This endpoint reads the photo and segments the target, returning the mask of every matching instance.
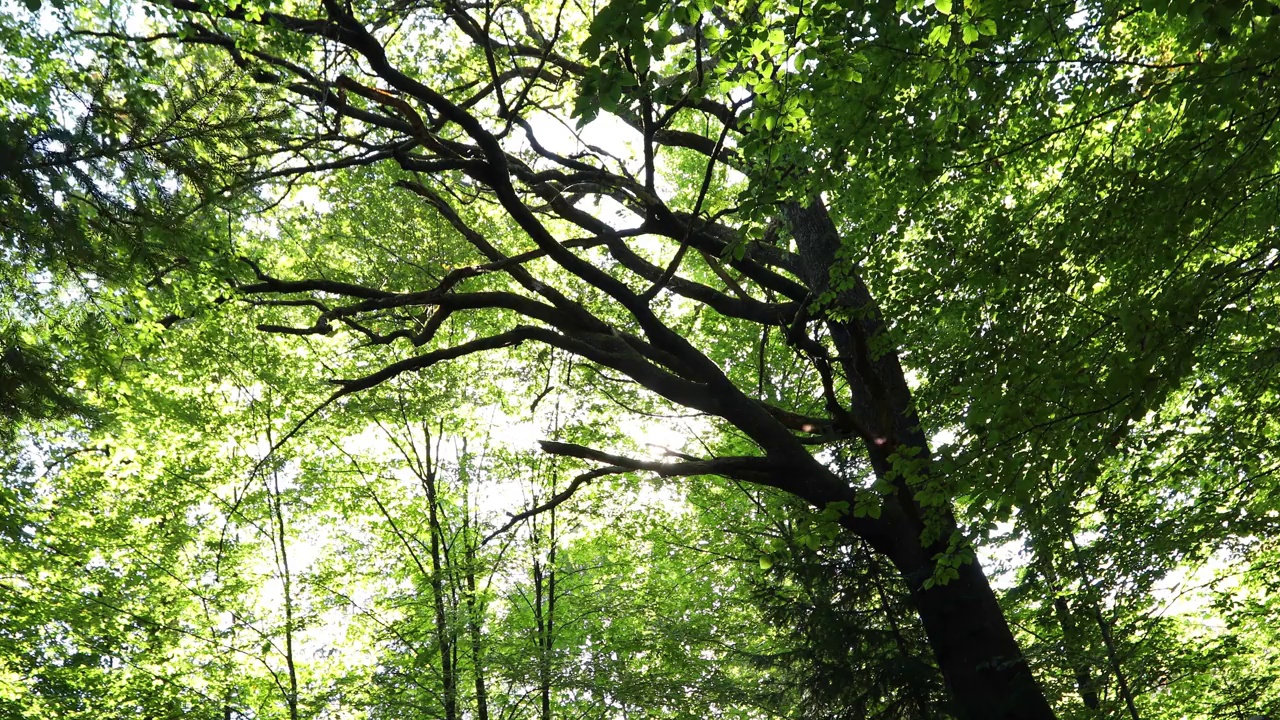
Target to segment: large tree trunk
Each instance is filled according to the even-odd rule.
[[[943,585],[924,590],[920,583],[912,583],[912,595],[937,661],[955,701],[958,717],[989,720],[1026,720],[1055,717],[1013,637],[980,565],[976,562],[959,567],[959,577]],[[928,568],[902,569],[904,575],[916,577]]]
[[[965,720],[1052,720],[1055,716],[1014,637],[978,560],[957,567],[958,576],[943,584],[925,583],[935,576],[935,557],[948,551],[948,542],[957,525],[949,510],[926,515],[913,498],[913,489],[899,478],[893,481],[899,492],[885,499],[883,534],[868,539],[872,545],[889,557],[905,580],[933,653],[954,701],[950,712]],[[885,477],[889,469],[888,448],[875,447],[870,450],[872,465],[879,477]],[[913,446],[923,447],[924,439],[914,421],[914,431],[903,431]],[[939,538],[926,546],[922,537]]]
[[[906,581],[936,660],[954,701],[951,712],[967,720],[1048,720],[1055,717],[1016,642],[981,566],[976,560],[958,567],[959,576],[946,583],[925,588],[925,580],[934,575],[934,555],[945,550],[945,541],[927,549],[919,543],[920,529],[904,519],[897,524],[885,550]]]
[[[1055,717],[1031,672],[977,560],[958,566],[959,576],[943,584],[925,583],[935,576],[935,557],[945,552],[957,526],[950,510],[921,507],[915,500],[916,490],[930,479],[929,449],[896,350],[883,347],[884,320],[855,266],[834,268],[842,240],[823,203],[816,199],[807,206],[791,202],[783,210],[796,242],[801,277],[816,300],[831,290],[834,298],[818,309],[838,354],[830,360],[838,363],[849,386],[849,421],[863,440],[876,477],[890,482],[896,490],[884,499],[881,520],[870,533],[862,524],[862,536],[891,560],[906,580],[935,657],[954,700],[953,713],[966,720],[1050,720]],[[907,448],[914,448],[913,478],[896,471],[892,457]]]

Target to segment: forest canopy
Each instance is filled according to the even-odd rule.
[[[587,718],[1238,719],[1280,717],[1280,290],[1279,2],[1210,1],[791,0],[249,0],[0,0],[0,716],[17,718],[578,720]]]

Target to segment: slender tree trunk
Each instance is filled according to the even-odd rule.
[[[552,720],[552,654],[554,647],[556,590],[557,515],[556,508],[552,507],[546,514],[547,522],[546,542],[547,552],[547,565],[543,566],[538,557],[542,539],[538,524],[532,524],[532,539],[534,550],[533,576],[535,588],[535,602],[534,611],[537,630],[538,656],[538,677],[540,697],[540,720]],[[558,461],[551,457],[548,487],[546,489],[548,496],[555,496],[558,486]],[[559,437],[559,399],[557,399],[554,415],[555,429],[552,437]]]
[[[552,720],[551,691],[551,656],[553,645],[555,595],[555,509],[548,511],[550,521],[548,564],[545,568],[536,554],[533,563],[532,572],[534,584],[534,602],[533,606],[538,654],[538,677],[540,704],[540,720]],[[535,534],[535,554],[537,551],[537,539]]]
[[[542,720],[552,720],[551,703],[551,664],[554,645],[556,593],[556,555],[557,545],[555,508],[550,513],[550,545],[548,554],[547,593],[544,645],[542,657]]]
[[[1033,535],[1031,542],[1037,545],[1035,552],[1040,573],[1044,577],[1047,588],[1052,595],[1055,618],[1059,624],[1063,639],[1063,647],[1074,674],[1078,691],[1085,706],[1094,712],[1100,708],[1100,700],[1087,655],[1083,637],[1067,600],[1061,593],[1061,588],[1051,552],[1043,546],[1043,541],[1037,541]]]
[[[462,541],[464,545],[465,574],[467,613],[467,627],[470,644],[474,683],[477,720],[489,720],[489,714],[482,641],[482,616],[483,608],[477,596],[476,565],[477,541],[472,524],[469,491],[470,478],[468,470],[464,463],[459,472],[461,482],[463,503],[462,510],[463,526]],[[465,446],[459,457],[466,458]]]
[[[445,604],[445,591],[443,579],[446,550],[441,547],[445,539],[439,515],[438,497],[434,465],[423,468],[420,478],[426,491],[428,503],[428,519],[430,535],[431,571],[430,580],[434,604],[436,630],[439,647],[445,720],[458,720],[457,703],[457,682],[454,643]]]
[[[1140,716],[1135,703],[1134,695],[1120,661],[1118,650],[1112,636],[1110,623],[1104,617],[1097,603],[1093,601],[1092,606],[1093,614],[1103,639],[1112,668],[1117,680],[1118,689],[1125,704],[1131,720],[1140,720]]]
[[[544,614],[544,605],[545,591],[543,571],[540,560],[535,556],[532,568],[532,575],[534,583],[534,603],[533,607],[536,633],[537,663],[540,704],[540,720],[548,720],[550,712],[549,684],[546,669],[546,648],[545,644],[546,628],[546,622]]]
[[[1090,577],[1084,565],[1079,547],[1073,533],[1068,535],[1078,572],[1085,588],[1084,600],[1090,607],[1091,613],[1098,626],[1107,654],[1108,661],[1117,681],[1117,686],[1131,720],[1141,720],[1136,705],[1135,699],[1119,656],[1119,652],[1113,636],[1111,623],[1104,617],[1097,598],[1093,593]]]
[[[489,720],[489,714],[487,690],[485,678],[481,625],[477,616],[480,611],[476,597],[476,586],[474,569],[469,569],[467,573],[468,595],[468,612],[470,617],[468,630],[470,636],[475,692],[476,696],[477,720]],[[470,560],[474,563],[474,555]]]
[[[287,553],[287,541],[283,509],[277,484],[273,499],[274,510],[278,526],[278,537],[282,578],[283,598],[285,614],[285,656],[289,685],[289,691],[287,699],[289,716],[290,720],[298,720],[298,679],[294,654],[294,630],[295,624],[292,591],[292,582]]]
[[[1053,603],[1056,617],[1060,625],[1064,640],[1064,648],[1072,665],[1078,691],[1086,708],[1096,711],[1100,708],[1100,700],[1089,664],[1084,658],[1084,651],[1071,609],[1065,597],[1055,596]]]
[[[289,720],[298,720],[299,685],[294,653],[294,632],[295,628],[294,607],[292,592],[292,580],[287,551],[287,534],[286,521],[280,491],[278,470],[273,469],[270,476],[272,485],[267,488],[276,533],[275,542],[277,546],[278,562],[282,585],[285,617],[285,657],[288,681],[287,703]],[[267,439],[269,446],[275,443],[268,428]]]

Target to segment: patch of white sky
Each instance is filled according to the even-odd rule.
[[[1220,546],[1203,559],[1185,558],[1168,573],[1154,582],[1147,593],[1149,603],[1143,612],[1150,617],[1177,617],[1197,628],[1197,632],[1210,634],[1225,627],[1222,618],[1210,610],[1217,596],[1238,588],[1249,566],[1247,546],[1257,543],[1255,538],[1242,538],[1228,546]],[[1014,532],[1014,520],[998,523],[989,540],[976,544],[976,554],[994,589],[1000,592],[1011,590],[1020,583],[1018,571],[1031,565],[1033,558],[1024,535]],[[1090,577],[1084,582],[1099,583],[1112,574],[1107,567],[1085,568]],[[1120,601],[1121,588],[1112,585],[1102,599],[1104,607],[1115,607]],[[1099,532],[1093,531],[1076,534],[1076,542],[1084,548],[1100,539]]]
[[[709,424],[702,418],[652,418],[620,410],[614,423],[621,436],[631,439],[631,446],[620,450],[630,456],[659,461],[669,459],[669,452],[684,452],[698,437],[710,432]],[[533,454],[541,452],[539,442],[555,438],[556,415],[571,417],[577,415],[583,399],[569,393],[558,393],[554,401],[544,400],[538,413],[513,414],[496,407],[485,409],[489,438],[497,438],[506,449]],[[478,509],[483,513],[507,515],[532,506],[534,499],[529,496],[527,484],[519,481],[505,481],[489,475],[485,494],[480,496]],[[672,483],[644,483],[633,501],[639,505],[656,507],[669,512],[683,511],[682,502]],[[511,394],[522,394],[525,389],[514,386],[524,379],[511,377],[503,380]],[[456,457],[446,460],[456,463]]]
[[[1174,616],[1199,619],[1209,630],[1221,627],[1221,623],[1203,611],[1212,603],[1214,594],[1235,587],[1241,578],[1230,569],[1241,561],[1240,552],[1227,548],[1218,548],[1204,562],[1180,564],[1154,584],[1150,593],[1153,603],[1150,613],[1159,616]],[[995,589],[1001,592],[1011,590],[1019,584],[1018,570],[1030,566],[1032,559],[1026,536],[1014,532],[1015,523],[1011,520],[998,523],[986,541],[976,543],[975,553]],[[934,433],[931,439],[931,448],[938,449],[953,445],[958,439],[957,428],[945,428]],[[921,380],[919,372],[908,369],[906,373],[908,383],[913,391],[919,387]],[[1098,539],[1097,533],[1083,533],[1076,540],[1086,545]],[[1165,499],[1171,505],[1189,500],[1181,497]],[[1105,572],[1103,568],[1095,568],[1090,571],[1100,578]],[[1113,592],[1106,600],[1111,605],[1117,600]]]
[[[605,113],[575,134],[566,122],[544,113],[529,120],[539,144],[565,154],[599,148],[628,164],[628,170],[637,173],[639,133],[618,118]],[[706,423],[696,418],[672,420],[652,418],[620,412],[617,424],[621,435],[630,439],[633,447],[624,449],[633,456],[653,460],[669,459],[668,453],[686,450],[694,436],[710,431]],[[509,453],[540,453],[539,442],[553,437],[547,402],[539,413],[512,413],[496,406],[478,409],[487,427],[488,442],[499,444]],[[479,516],[498,523],[545,500],[532,493],[527,478],[504,476],[478,467],[472,498]],[[375,659],[345,640],[361,607],[372,606],[375,594],[395,590],[389,587],[365,587],[351,599],[356,608],[326,610],[320,622],[307,629],[301,652],[318,658],[336,647],[365,653],[367,663]],[[355,536],[371,540],[372,527],[310,526],[288,546],[291,571],[301,578],[319,566],[326,556],[344,551]],[[641,482],[614,500],[633,509],[649,508],[676,515],[689,509],[676,483]],[[344,447],[356,455],[394,457],[396,451],[382,429],[372,426],[343,440]],[[603,198],[589,210],[613,227],[626,228],[640,220],[611,198]],[[284,592],[272,558],[262,557],[258,571],[270,579],[263,587],[260,600],[266,607],[280,607]],[[286,201],[319,213],[332,209],[318,185],[300,185]],[[444,467],[458,467],[461,443],[453,436],[438,446]],[[600,530],[604,520],[587,520],[563,538],[567,541]],[[515,396],[523,394],[527,376],[515,375],[499,381],[511,385],[504,390]],[[418,481],[406,471],[393,473],[407,492],[414,492]],[[655,255],[671,249],[655,238],[649,238],[642,249]],[[268,219],[262,218],[250,229],[270,235],[278,231]],[[567,395],[560,398],[562,412],[570,416],[579,400]],[[241,400],[252,401],[254,388],[238,393]],[[511,150],[529,149],[518,133],[512,143],[525,145]],[[512,578],[495,578],[500,585],[515,583]],[[474,441],[468,451],[477,452]],[[255,450],[266,453],[265,444]],[[281,487],[290,485],[286,477]]]
[[[633,174],[641,172],[643,163],[640,147],[643,138],[638,131],[616,116],[602,112],[595,120],[574,131],[573,120],[542,112],[529,117],[529,126],[539,144],[561,154],[602,151],[624,165]],[[664,459],[667,451],[684,451],[694,432],[706,432],[705,424],[691,423],[688,419],[677,422],[624,413],[619,422],[621,433],[635,441],[637,447],[647,459]],[[536,451],[538,441],[548,439],[544,419],[502,416],[492,423],[499,428],[504,443],[514,450]],[[586,209],[611,226],[620,229],[636,225],[642,220],[611,198],[601,197],[593,206]],[[319,213],[329,212],[331,205],[323,196],[321,188],[314,184],[297,186],[286,203],[299,205]],[[654,257],[675,251],[671,244],[654,237],[641,237],[631,242]],[[531,145],[521,133],[513,133],[508,143],[510,151],[519,152],[531,149]],[[693,303],[682,297],[673,297],[668,299],[675,313],[692,311]],[[260,217],[252,229],[271,235],[277,231],[269,220]],[[661,192],[674,192],[674,187],[663,176],[660,166],[656,183]],[[514,498],[501,494],[493,499],[496,505],[510,508]],[[518,392],[522,389],[512,387],[509,391]]]
[[[478,517],[495,527],[511,516],[547,500],[531,492],[528,476],[506,476],[484,465],[489,450],[474,439],[465,445],[469,458],[462,457],[464,446],[459,436],[448,436],[432,446],[446,477],[452,477],[461,463],[467,462],[473,475],[472,498]],[[319,568],[326,559],[350,551],[352,544],[372,544],[381,518],[372,516],[343,518],[342,522],[311,522],[292,528],[287,550],[291,572],[295,578],[305,578]],[[540,452],[538,443],[551,437],[549,410],[534,414],[510,414],[495,405],[478,411],[487,427],[482,443],[500,445],[504,451],[530,454]],[[348,609],[324,611],[323,622],[309,627],[302,646],[307,653],[318,656],[339,645],[349,647],[350,623],[374,602],[376,596],[397,590],[384,579],[379,586],[354,587]],[[633,439],[638,451],[632,455],[662,460],[668,450],[684,450],[697,427],[693,420],[666,422],[640,417],[620,419],[622,434]],[[654,481],[619,489],[611,503],[633,509],[647,508],[675,515],[688,510],[677,485]],[[354,456],[390,461],[394,467],[402,457],[384,428],[373,424],[340,440],[344,448]],[[259,556],[251,571],[263,580],[258,598],[263,608],[281,608],[285,593],[274,553],[269,551]],[[402,497],[421,493],[420,481],[406,467],[394,468],[380,477],[379,482],[397,482]],[[606,520],[586,518],[563,537],[566,541],[600,531]],[[285,491],[295,487],[296,468],[287,464],[271,482]],[[240,450],[259,456],[270,449],[264,441]],[[243,402],[253,399],[254,387],[234,390]],[[494,578],[499,585],[513,585],[514,578]],[[271,539],[260,536],[259,541],[269,547]],[[367,472],[379,464],[373,459]],[[567,395],[561,402],[573,402]],[[248,534],[262,534],[246,528]]]

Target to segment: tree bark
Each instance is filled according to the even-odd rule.
[[[963,720],[1053,720],[1054,714],[1015,639],[979,562],[975,559],[956,568],[959,576],[948,582],[925,587],[926,581],[934,576],[937,556],[947,551],[950,536],[958,528],[949,510],[924,519],[922,508],[914,501],[910,487],[899,478],[894,481],[899,491],[886,499],[881,517],[885,519],[884,534],[869,541],[889,558],[903,577],[953,701],[950,711]],[[871,460],[878,477],[885,478],[889,468],[886,449],[871,450]],[[927,545],[921,540],[925,536],[939,538]],[[923,443],[923,437],[916,437],[915,443]]]
[[[933,556],[945,550],[945,542],[926,548],[920,544],[918,531],[906,522],[899,524],[896,542],[886,552],[906,581],[935,658],[953,698],[952,713],[967,720],[1049,720],[1055,717],[1019,648],[980,564],[975,560],[958,568],[959,577],[925,589],[925,580],[934,575]]]
[[[467,628],[470,641],[475,693],[476,720],[489,720],[488,697],[485,678],[485,668],[482,632],[482,621],[483,604],[478,600],[476,580],[478,540],[472,523],[470,493],[470,477],[467,464],[463,462],[459,474],[462,492],[462,506],[461,513],[463,525],[462,541],[464,545],[465,574],[467,613]],[[459,457],[468,458],[464,441]]]
[[[1052,551],[1046,547],[1046,542],[1033,538],[1037,568],[1044,578],[1046,586],[1053,599],[1054,615],[1061,629],[1063,648],[1076,680],[1077,689],[1086,708],[1092,711],[1098,711],[1101,705],[1085,645],[1085,639],[1076,623],[1072,608],[1062,593],[1063,589],[1058,578]]]
[[[957,524],[949,510],[923,507],[914,499],[918,488],[930,478],[929,449],[896,350],[883,344],[886,326],[868,288],[855,267],[836,267],[843,242],[822,201],[815,198],[807,207],[793,202],[783,208],[792,231],[800,261],[799,273],[814,298],[822,303],[815,311],[827,327],[837,355],[829,360],[838,363],[849,385],[849,421],[866,446],[875,476],[895,488],[883,501],[881,520],[870,534],[863,525],[862,535],[875,549],[885,554],[904,577],[934,654],[953,699],[952,713],[966,720],[1051,720],[1054,716],[1009,627],[989,583],[976,559],[957,568],[959,576],[943,584],[924,586],[935,573],[935,558],[946,551]],[[895,467],[894,456],[907,448],[915,449],[915,477],[908,478]]]
[[[430,452],[430,435],[426,433],[424,443],[425,467],[419,468],[419,478],[426,492],[428,503],[428,515],[430,542],[431,575],[429,579],[433,598],[436,632],[439,645],[443,691],[443,705],[445,720],[458,720],[458,682],[456,670],[456,654],[454,632],[449,621],[449,614],[446,609],[444,579],[445,565],[449,560],[447,549],[442,548],[446,538],[439,516],[439,501],[436,483],[436,467]]]

